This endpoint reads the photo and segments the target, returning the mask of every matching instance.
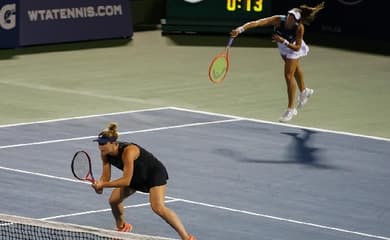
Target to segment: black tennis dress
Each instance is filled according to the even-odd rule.
[[[118,155],[116,156],[106,155],[107,159],[110,164],[114,166],[123,171],[123,161],[122,156],[124,149],[128,146],[132,145],[136,145],[140,150],[140,154],[138,158],[134,160],[134,164],[133,175],[129,187],[135,190],[143,192],[148,193],[151,187],[165,185],[168,179],[168,173],[164,165],[151,153],[138,145],[134,143],[122,142],[118,142],[119,146],[118,151]]]

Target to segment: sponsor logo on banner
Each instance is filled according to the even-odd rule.
[[[103,17],[107,17],[118,16],[123,15],[122,5],[101,5],[97,6],[76,7],[66,8],[45,9],[33,10],[27,10],[28,17],[30,22],[43,21],[57,20],[76,19],[88,18]]]
[[[19,45],[21,46],[50,43],[65,42],[112,38],[122,38],[132,36],[131,6],[128,0],[41,0],[37,1],[19,0],[18,11],[18,27],[20,28],[19,35]]]
[[[4,29],[5,30],[10,30],[16,27],[16,4],[9,4],[1,6],[0,7],[0,28]]]

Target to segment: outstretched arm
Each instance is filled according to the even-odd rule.
[[[270,17],[260,19],[255,21],[251,21],[246,23],[243,25],[236,28],[231,31],[231,35],[232,37],[236,37],[240,34],[247,30],[254,28],[268,26],[275,26],[279,24],[281,19],[279,15],[275,15]]]

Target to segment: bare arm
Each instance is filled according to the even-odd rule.
[[[109,162],[107,161],[106,157],[102,155],[101,157],[102,159],[103,165],[102,167],[103,171],[102,169],[102,174],[100,178],[100,181],[105,182],[106,182],[110,181],[111,177],[111,166]]]
[[[299,51],[300,47],[301,49],[303,39],[304,31],[304,26],[303,24],[299,24],[297,31],[296,39],[295,43],[288,43],[287,40],[280,36],[276,34],[273,35],[272,38],[275,41],[280,43],[284,43],[287,47],[295,51]]]
[[[245,31],[253,28],[269,26],[275,26],[279,24],[280,24],[281,19],[279,15],[275,15],[273,16],[253,21],[248,22],[243,25],[236,28],[231,31],[231,35],[232,37],[236,37],[241,33]]]
[[[102,173],[100,179],[93,184],[92,185],[92,186],[97,194],[101,194],[103,193],[103,189],[101,185],[102,182],[109,182],[111,178],[111,164],[107,161],[106,156],[102,155],[101,154],[102,164],[103,162],[102,170],[103,168]]]
[[[131,145],[127,147],[126,147],[122,155],[123,163],[124,164],[123,173],[122,177],[119,178],[115,180],[106,182],[101,182],[101,187],[104,188],[122,187],[126,187],[130,184],[133,174],[134,166],[134,162],[138,157],[140,153],[140,149],[136,146],[135,145]]]
[[[297,31],[296,41],[295,44],[291,44],[291,43],[287,46],[295,51],[297,51],[301,48],[303,39],[304,31],[304,26],[303,24],[299,24]]]

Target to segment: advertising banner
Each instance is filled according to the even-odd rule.
[[[12,48],[17,46],[18,40],[17,14],[16,12],[17,10],[17,1],[13,0],[1,0],[0,3],[0,48]]]
[[[21,1],[18,11],[19,19],[19,46],[40,44],[66,42],[100,39],[115,38],[125,38],[133,36],[132,20],[129,0],[40,0],[38,1]]]

